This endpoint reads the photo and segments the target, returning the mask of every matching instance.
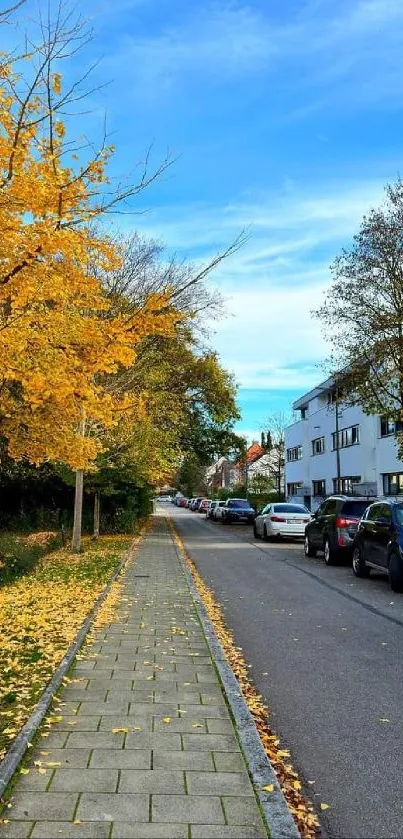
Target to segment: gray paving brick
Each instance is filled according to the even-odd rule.
[[[170,718],[170,723],[164,723],[161,715],[157,715],[154,719],[154,732],[170,730],[170,732],[187,733],[193,733],[199,736],[208,733],[202,714],[195,716],[191,716],[187,714],[175,715]]]
[[[255,799],[230,797],[222,797],[224,808],[228,824],[237,825],[255,826],[261,830],[265,830],[264,825],[258,810]]]
[[[100,714],[96,716],[82,715],[78,714],[74,716],[63,716],[61,721],[52,725],[52,731],[66,731],[70,732],[75,731],[96,731],[98,727],[101,718]]]
[[[65,732],[62,731],[58,732],[46,730],[40,734],[39,739],[39,745],[41,749],[48,750],[52,748],[63,748],[69,736],[67,731]]]
[[[42,755],[38,752],[35,752],[28,765],[29,767],[33,767],[35,760],[49,761],[59,763],[61,764],[60,769],[64,767],[81,769],[87,766],[91,752],[90,749],[50,749],[52,750],[47,749],[48,755]]]
[[[126,769],[143,769],[147,770],[151,768],[151,750],[126,750],[94,749],[91,755],[90,768],[97,768]]]
[[[242,753],[218,752],[213,752],[213,758],[217,771],[226,772],[224,771],[235,772],[243,771],[246,769],[246,765]]]
[[[194,825],[191,830],[192,839],[267,839],[268,835],[265,829],[252,826],[247,827],[243,826],[239,826],[223,825],[219,826],[215,825]]]
[[[33,839],[64,839],[103,839],[107,839],[110,834],[111,827],[110,823],[104,822],[96,822],[76,824],[72,822],[46,821],[37,821],[31,835]]]
[[[207,729],[210,734],[233,734],[233,724],[230,718],[226,719],[213,719],[209,718],[211,719],[207,719]]]
[[[69,735],[66,747],[67,749],[84,748],[101,748],[118,749],[122,748],[124,736],[122,733],[112,734],[109,732],[78,732]]]
[[[147,771],[143,770],[122,770],[119,785],[119,792],[128,793],[137,793],[142,792],[152,794],[160,793],[165,794],[186,793],[183,771],[173,770],[173,765],[171,765],[171,770],[168,774],[165,769],[155,769]]]
[[[74,769],[68,769],[64,768],[60,771],[56,769],[49,788],[51,792],[57,791],[64,792],[116,792],[118,783],[118,771],[109,769],[88,769],[84,772],[78,772]]]
[[[95,701],[83,701],[79,712],[80,716],[86,715],[93,716],[97,715],[101,716],[110,715],[124,715],[128,713],[129,706],[129,702],[108,701],[103,702]]]
[[[211,754],[207,752],[177,751],[169,751],[165,752],[156,750],[153,754],[153,765],[154,769],[173,769],[171,768],[186,770],[197,770],[214,771],[214,764]]]
[[[99,728],[100,731],[109,731],[113,728],[123,727],[128,729],[139,726],[143,730],[152,730],[153,716],[151,713],[146,717],[142,714],[137,716],[133,715],[129,716],[109,716],[101,717],[101,720]]]
[[[123,821],[128,821],[149,822],[149,796],[146,794],[128,794],[122,793],[118,794],[84,793],[81,797],[76,816],[76,818],[86,821],[115,821],[119,819]]]
[[[130,704],[129,714],[131,717],[138,716],[136,717],[163,716],[172,716],[177,715],[178,707],[178,702],[156,703],[141,703],[135,702]]]
[[[112,839],[188,839],[188,824],[165,824],[147,823],[137,824],[131,823],[115,822],[112,831]]]
[[[182,822],[186,820],[192,824],[219,824],[224,823],[224,817],[222,808],[220,798],[211,796],[207,797],[202,796],[178,795],[156,795],[152,797],[152,821],[167,823]]]
[[[11,810],[9,811],[13,819],[45,820],[49,818],[59,820],[72,819],[78,796],[74,793],[26,792],[19,793],[17,789],[13,796],[13,801]]]
[[[20,821],[9,821],[9,824],[2,824],[0,830],[0,834],[3,839],[26,839],[29,835],[32,828],[33,822],[25,821],[24,822]],[[9,817],[5,816],[6,820]]]
[[[170,750],[181,750],[181,734],[165,732],[151,733],[140,731],[140,732],[127,733],[125,747],[127,749],[145,749],[149,748],[153,749]]]
[[[201,690],[201,700],[202,704],[209,705],[225,705],[225,701],[221,692],[217,687],[217,690],[212,690],[210,687],[207,693],[201,684],[200,686]]]
[[[230,795],[253,796],[254,792],[247,773],[219,772],[207,772],[187,771],[186,776],[187,786],[189,794],[200,795]]]
[[[196,734],[183,734],[183,743],[184,749],[204,750],[213,751],[225,751],[234,752],[239,751],[239,745],[235,735],[226,735],[206,734],[205,736],[201,737]]]
[[[195,704],[183,702],[179,702],[179,706],[181,710],[185,709],[188,715],[199,715],[201,714],[204,719],[222,719],[231,721],[228,710],[227,710],[226,706],[218,705],[203,705],[201,709],[199,704]]]

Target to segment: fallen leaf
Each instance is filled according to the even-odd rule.
[[[263,787],[262,786],[262,790],[268,793],[270,793],[274,791],[274,784],[269,784]]]
[[[200,723],[194,723],[196,724],[192,724],[192,728],[204,728],[204,726]]]
[[[390,720],[386,718],[379,718],[379,721],[382,723],[390,723]]]
[[[21,768],[20,770],[20,774],[25,775],[27,775],[28,774],[30,770],[27,768]]]
[[[128,733],[130,729],[126,728],[113,728],[110,733],[114,734],[121,733]]]
[[[46,769],[41,767],[38,769],[38,773],[42,775],[46,774]]]
[[[320,805],[320,809],[323,811],[329,809],[330,805],[322,802]]]
[[[168,724],[171,722],[171,718],[168,716],[164,717],[163,716],[162,721],[163,723]]]

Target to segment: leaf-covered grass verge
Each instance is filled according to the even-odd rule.
[[[43,531],[29,534],[20,534],[12,532],[0,532],[0,586],[9,584],[19,577],[23,576],[33,570],[42,557],[62,546],[62,534],[51,531]]]
[[[4,755],[26,720],[111,575],[119,564],[123,553],[132,541],[130,536],[101,536],[98,541],[84,540],[84,553],[72,555],[67,547],[43,556],[29,572],[0,589],[0,671],[2,676],[0,686],[0,760]]]
[[[272,729],[268,720],[268,709],[250,678],[249,671],[241,649],[235,645],[233,635],[226,625],[221,608],[215,599],[214,594],[204,582],[195,565],[186,550],[170,519],[168,519],[174,539],[180,547],[199,593],[228,661],[239,683],[243,697],[252,715],[263,746],[276,774],[285,798],[303,839],[317,839],[320,828],[319,821],[309,800],[303,795],[301,782],[292,764],[289,750],[282,748],[278,736]]]

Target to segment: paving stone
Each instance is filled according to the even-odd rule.
[[[110,823],[104,822],[95,822],[76,824],[69,822],[47,821],[37,821],[32,834],[32,839],[63,839],[89,839],[107,839],[110,834],[111,827]]]
[[[143,792],[151,794],[173,794],[186,792],[185,786],[184,775],[183,771],[173,770],[173,763],[168,774],[165,769],[155,769],[147,771],[143,770],[122,770],[119,785],[119,793],[134,793]]]
[[[25,821],[9,821],[9,824],[2,824],[0,834],[3,839],[26,839],[29,835],[32,828],[33,822]]]
[[[239,751],[239,745],[235,735],[225,735],[207,734],[201,737],[195,734],[183,734],[183,745],[184,749],[204,750],[213,751]]]
[[[186,771],[186,777],[187,787],[189,794],[200,795],[230,795],[253,796],[254,792],[247,773],[219,772],[208,772]]]
[[[131,823],[115,822],[112,831],[112,839],[185,839],[189,836],[187,824],[167,824],[147,823],[137,824]]]
[[[108,749],[94,749],[91,756],[90,768],[132,769],[143,769],[147,770],[151,768],[151,750],[116,750],[112,751]]]
[[[172,716],[177,715],[178,707],[178,703],[143,703],[135,702],[130,704],[129,714],[131,717],[135,716],[140,717],[159,716]]]
[[[88,764],[91,752],[90,749],[80,748],[75,749],[45,749],[49,753],[45,756],[37,752],[34,753],[28,765],[32,767],[34,763],[34,760],[39,760],[56,762],[62,764],[57,768],[69,768],[80,769],[86,767]]]
[[[218,752],[213,752],[213,758],[217,772],[218,771],[226,772],[224,771],[235,772],[243,771],[246,769],[246,765],[242,753]]]
[[[212,757],[210,753],[186,751],[169,751],[165,752],[156,750],[153,754],[153,765],[154,769],[173,769],[171,768],[186,770],[197,770],[214,771],[214,765]]]
[[[123,793],[117,794],[87,793],[83,793],[81,797],[76,815],[76,818],[86,821],[115,821],[119,819],[123,821],[145,822],[149,822],[149,796],[146,794],[127,794]]]
[[[136,716],[135,715],[127,716],[109,716],[101,717],[101,722],[99,728],[100,731],[111,731],[112,728],[125,728],[129,729],[139,725],[142,730],[147,730],[152,731],[153,719],[153,715],[151,714],[146,718],[144,714]]]
[[[74,793],[28,792],[20,792],[16,790],[13,796],[13,805],[10,811],[10,815],[15,819],[27,819],[34,820],[41,819],[45,820],[50,818],[58,820],[72,819],[78,795]]]
[[[60,771],[56,769],[49,788],[51,792],[57,791],[70,792],[116,792],[118,783],[118,770],[112,771],[110,769],[98,769],[92,768],[88,769],[84,772],[78,772],[74,769],[67,769],[65,768]]]
[[[87,715],[92,716],[97,715],[101,716],[110,715],[127,715],[129,708],[129,702],[121,702],[107,701],[103,702],[93,701],[82,701],[79,713],[80,716]]]
[[[192,825],[191,832],[192,839],[267,839],[268,835],[265,829],[253,826],[245,827],[246,826],[216,825]]]
[[[242,799],[227,796],[222,798],[227,823],[233,825],[244,825],[248,826],[252,825],[264,831],[264,825],[257,807],[255,799],[243,797]]]
[[[232,725],[228,710],[225,706],[219,705],[205,705],[200,708],[200,704],[195,704],[183,702],[179,702],[179,706],[181,710],[186,710],[187,714],[194,715],[202,715],[203,718],[208,720],[213,719],[222,719],[230,721]]]
[[[221,692],[217,689],[217,691],[213,691],[210,689],[206,693],[202,688],[201,693],[201,700],[202,704],[209,705],[224,705],[226,704],[223,696]]]
[[[230,718],[226,719],[213,719],[209,718],[211,719],[207,719],[207,729],[210,734],[232,734],[234,729],[233,724]]]
[[[39,739],[39,745],[41,749],[48,750],[52,748],[63,748],[65,745],[69,735],[67,731],[66,732],[60,731],[62,732],[47,731],[45,730],[40,734]]]
[[[131,732],[126,735],[125,749],[145,749],[149,748],[153,749],[170,750],[181,750],[181,735],[176,733],[159,733],[141,732]]]
[[[166,823],[183,822],[186,820],[192,824],[219,824],[224,823],[224,816],[221,804],[220,798],[211,796],[207,797],[201,796],[179,795],[154,795],[152,798],[152,821]]]
[[[164,723],[161,715],[157,715],[154,719],[154,732],[167,731],[181,733],[194,733],[200,736],[207,733],[206,724],[201,713],[199,716],[191,716],[187,714],[172,716],[170,723]]]
[[[112,734],[109,732],[78,732],[69,735],[66,747],[67,749],[84,748],[100,748],[121,749],[123,745],[124,736],[122,733]]]
[[[101,719],[101,715],[94,716],[82,715],[78,714],[74,716],[63,716],[63,719],[59,722],[52,725],[52,731],[69,731],[67,732],[76,731],[96,731]]]

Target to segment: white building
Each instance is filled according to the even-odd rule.
[[[285,450],[286,494],[289,500],[303,500],[311,509],[316,509],[324,496],[337,492],[372,496],[403,495],[403,464],[398,458],[394,435],[395,427],[388,419],[374,415],[368,416],[357,406],[352,407],[336,401],[335,381],[330,378],[300,398],[293,405],[293,410],[300,413],[300,418],[285,430]],[[338,447],[336,430],[338,426]]]

